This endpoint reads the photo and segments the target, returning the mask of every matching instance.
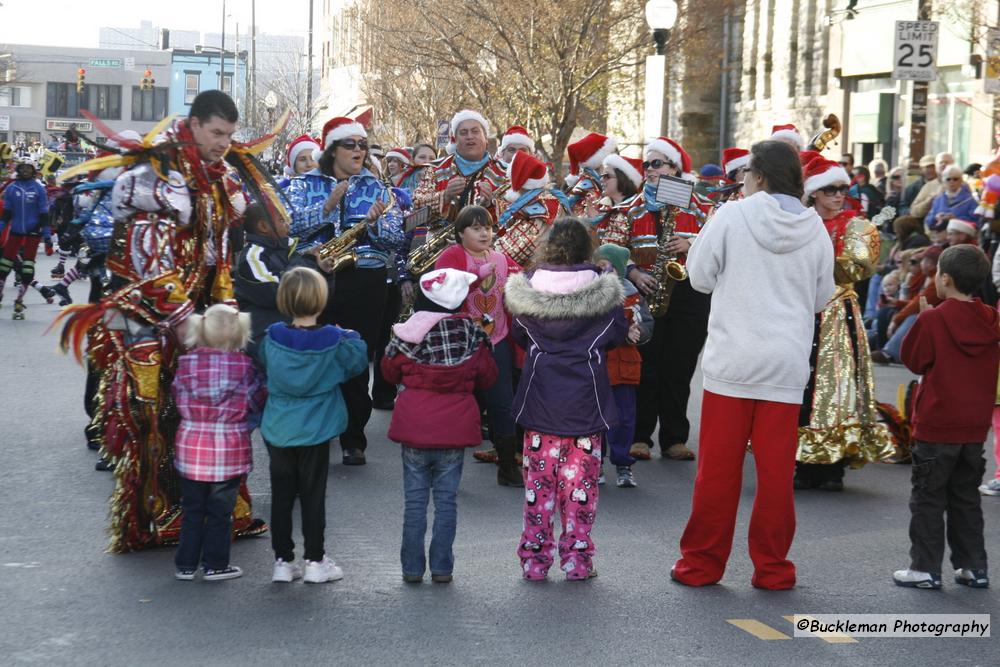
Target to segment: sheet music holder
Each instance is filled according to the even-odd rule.
[[[685,209],[690,207],[694,189],[694,183],[685,179],[669,176],[660,176],[658,180],[655,196],[655,202],[680,207]]]
[[[419,226],[426,226],[431,221],[434,210],[434,206],[425,206],[407,215],[404,219],[404,231],[408,232]]]

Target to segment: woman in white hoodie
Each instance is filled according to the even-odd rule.
[[[802,206],[803,183],[799,156],[790,146],[773,140],[754,144],[744,180],[745,199],[724,204],[702,230],[689,253],[687,265],[692,288],[712,295],[712,305],[702,363],[704,382],[697,475],[690,518],[680,542],[681,555],[671,571],[672,579],[691,586],[715,584],[722,578],[732,545],[747,441],[752,445],[757,475],[756,495],[749,530],[749,549],[755,570],[751,584],[762,589],[788,589],[795,585],[795,565],[786,558],[795,530],[792,478],[794,473],[799,411],[808,377],[815,313],[820,312],[834,292],[833,253],[828,234],[815,211]]]

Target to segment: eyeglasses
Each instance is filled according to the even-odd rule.
[[[918,265],[920,262],[920,260],[916,259],[911,259],[910,261],[910,265]]]
[[[599,175],[602,181],[612,180],[616,178],[615,174],[603,173]]]
[[[958,177],[949,177],[944,179],[946,180],[944,181],[951,182],[959,181],[962,180]]]
[[[644,161],[642,164],[644,170],[654,169],[658,169],[665,166],[676,167],[672,162],[658,159],[655,159],[650,161]]]
[[[337,143],[338,147],[342,147],[352,151],[358,149],[364,151],[368,150],[369,146],[368,142],[363,139],[359,140],[349,139],[344,139]]]
[[[898,174],[896,175],[891,176],[891,179],[896,180],[901,180],[902,178],[902,176]]]
[[[826,187],[820,188],[820,192],[828,196],[835,196],[839,194],[845,194],[849,191],[850,187],[846,185],[836,186],[831,185]]]
[[[839,161],[840,166],[844,167],[848,167],[852,164],[848,161],[841,161],[840,163]]]

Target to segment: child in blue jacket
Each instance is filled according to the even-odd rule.
[[[325,497],[329,460],[330,440],[343,432],[347,425],[347,411],[340,387],[342,383],[366,370],[368,365],[367,346],[357,333],[330,325],[318,325],[317,319],[328,300],[328,282],[314,269],[295,267],[281,276],[277,297],[278,308],[292,323],[279,322],[271,325],[258,353],[267,373],[268,397],[260,428],[269,452],[272,502],[271,519],[272,544],[276,558],[271,581],[290,582],[299,577],[310,583],[336,581],[343,577],[342,571],[324,551]],[[294,543],[292,537],[292,510],[297,496],[301,505],[305,568],[294,562]]]
[[[0,226],[0,237],[9,225],[7,238],[3,246],[3,254],[0,260],[0,301],[7,278],[20,254],[21,260],[21,287],[16,297],[13,316],[15,320],[24,319],[23,296],[34,280],[35,263],[39,242],[44,239],[47,254],[52,254],[51,231],[49,225],[49,204],[46,189],[37,179],[34,164],[23,162],[16,166],[16,179],[4,189],[2,222]]]

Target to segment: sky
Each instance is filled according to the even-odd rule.
[[[223,0],[154,0],[150,2],[115,0],[0,0],[0,43],[30,44],[79,47],[97,47],[99,27],[138,28],[142,20],[151,21],[155,27],[217,33],[221,31],[223,16]],[[257,33],[307,37],[309,0],[256,0]],[[237,22],[241,33],[245,33],[251,17],[251,0],[225,0],[227,34],[235,31]],[[323,0],[313,0],[314,49],[319,42],[318,31],[322,23]]]

